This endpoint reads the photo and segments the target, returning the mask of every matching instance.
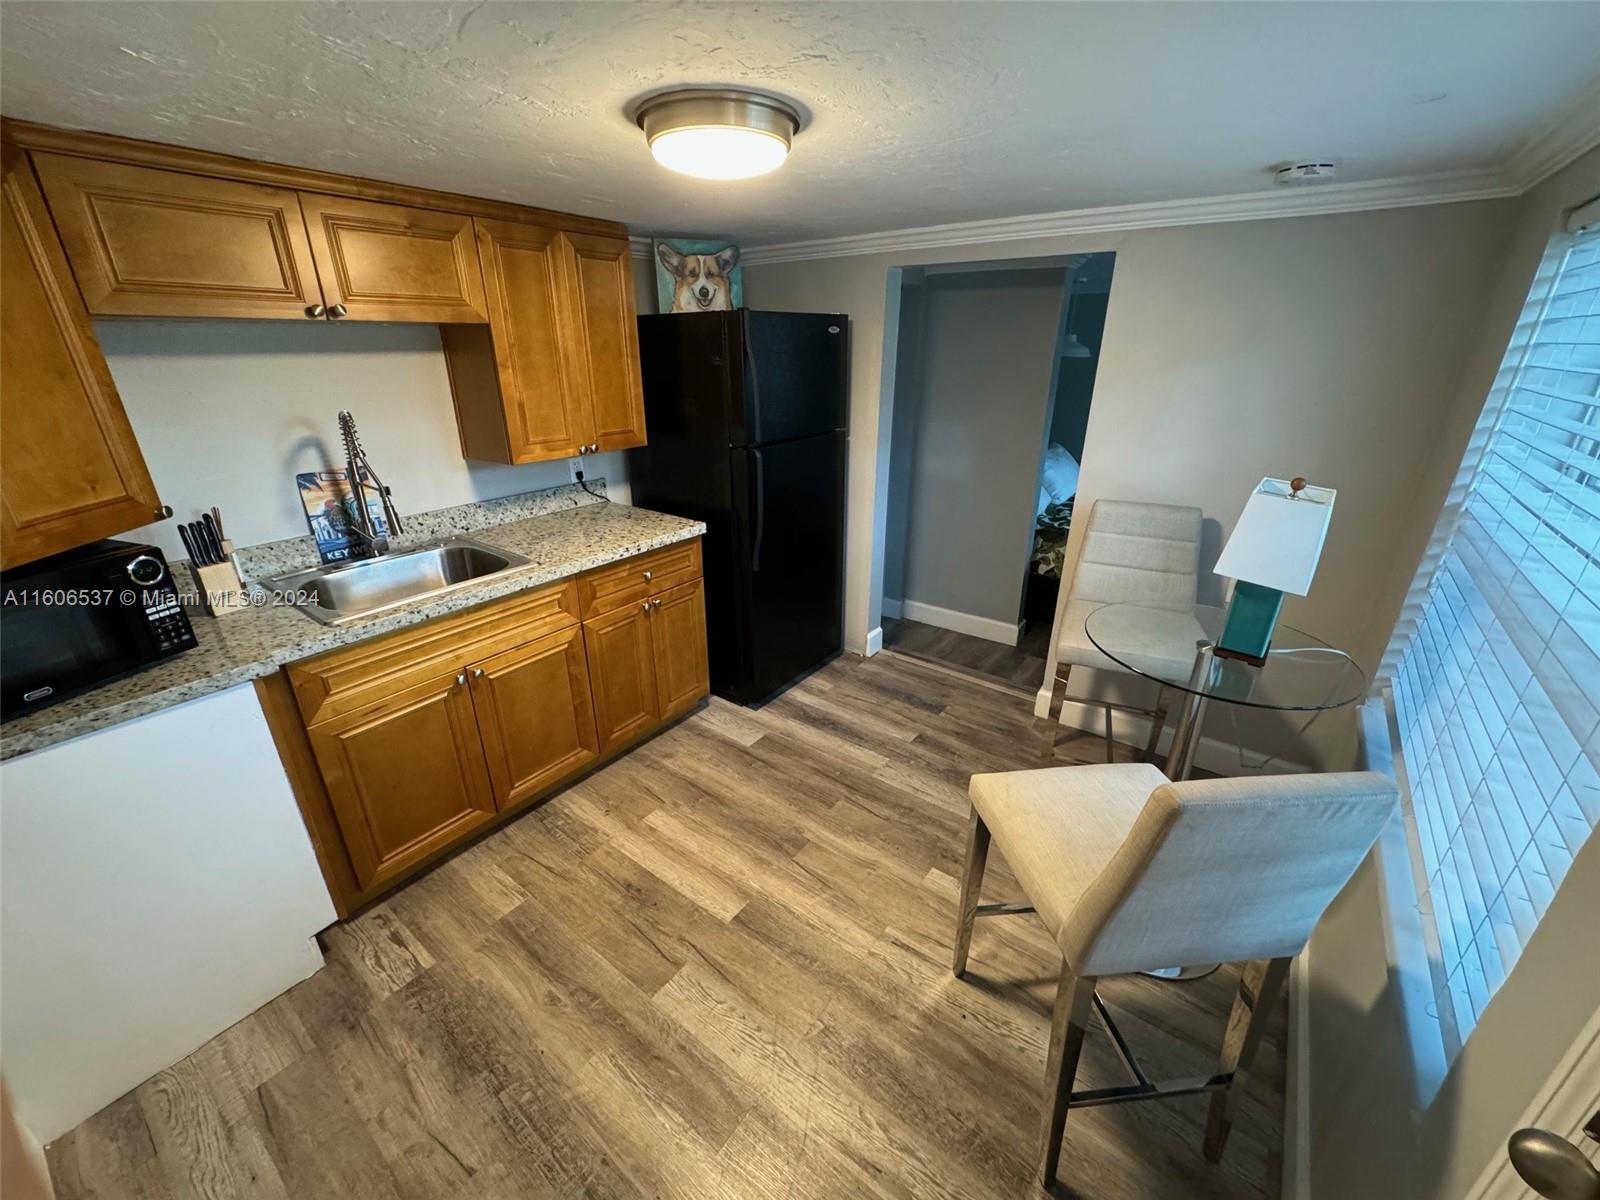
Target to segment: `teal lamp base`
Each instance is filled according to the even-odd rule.
[[[1214,651],[1217,656],[1242,660],[1259,666],[1264,664],[1284,598],[1282,591],[1239,580],[1236,584],[1226,616],[1225,625]]]

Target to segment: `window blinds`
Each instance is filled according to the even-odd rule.
[[[1407,801],[1408,830],[1447,1048],[1458,1050],[1543,916],[1578,850],[1600,819],[1600,228],[1558,235],[1544,259],[1386,658],[1382,675],[1393,701]]]

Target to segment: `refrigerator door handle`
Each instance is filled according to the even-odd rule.
[[[752,573],[759,572],[761,551],[764,537],[764,466],[762,452],[753,448],[750,452],[754,459],[755,469],[754,477],[756,497],[752,554]]]
[[[741,336],[743,365],[749,376],[750,384],[750,411],[753,423],[753,435],[750,440],[759,443],[763,440],[761,432],[761,406],[758,368],[749,334],[749,319],[747,313],[741,313],[737,317]]]

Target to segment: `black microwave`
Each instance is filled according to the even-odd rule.
[[[74,696],[194,647],[196,639],[161,549],[150,545],[107,539],[0,573],[0,720],[7,720]]]

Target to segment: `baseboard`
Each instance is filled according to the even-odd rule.
[[[899,615],[907,619],[1015,647],[1020,639],[1022,628],[1021,622],[1006,622],[940,607],[905,598],[899,606]],[[888,602],[885,602],[885,615],[888,616]]]
[[[1312,1065],[1309,1052],[1310,994],[1309,947],[1293,960],[1290,972],[1286,1060],[1283,1163],[1280,1194],[1283,1200],[1310,1200],[1310,1073]]]
[[[882,601],[882,611],[881,616],[886,619],[899,619],[902,615],[902,599],[891,599],[886,597]]]
[[[1240,749],[1232,743],[1209,737],[1202,737],[1195,751],[1194,767],[1222,776],[1247,776],[1256,773],[1249,759],[1251,752],[1245,751],[1246,762],[1240,763]],[[1063,702],[1060,723],[1103,737],[1105,728],[1105,710],[1101,705],[1070,700]],[[1133,713],[1113,711],[1113,738],[1123,744],[1143,747],[1148,741],[1151,724],[1150,718]],[[1275,758],[1261,769],[1267,774],[1308,773],[1312,768],[1285,758]],[[1169,720],[1158,742],[1158,753],[1165,754],[1172,736],[1172,725]]]
[[[883,648],[884,635],[881,625],[872,629],[867,635],[864,650],[864,657],[871,657],[879,653]]]

